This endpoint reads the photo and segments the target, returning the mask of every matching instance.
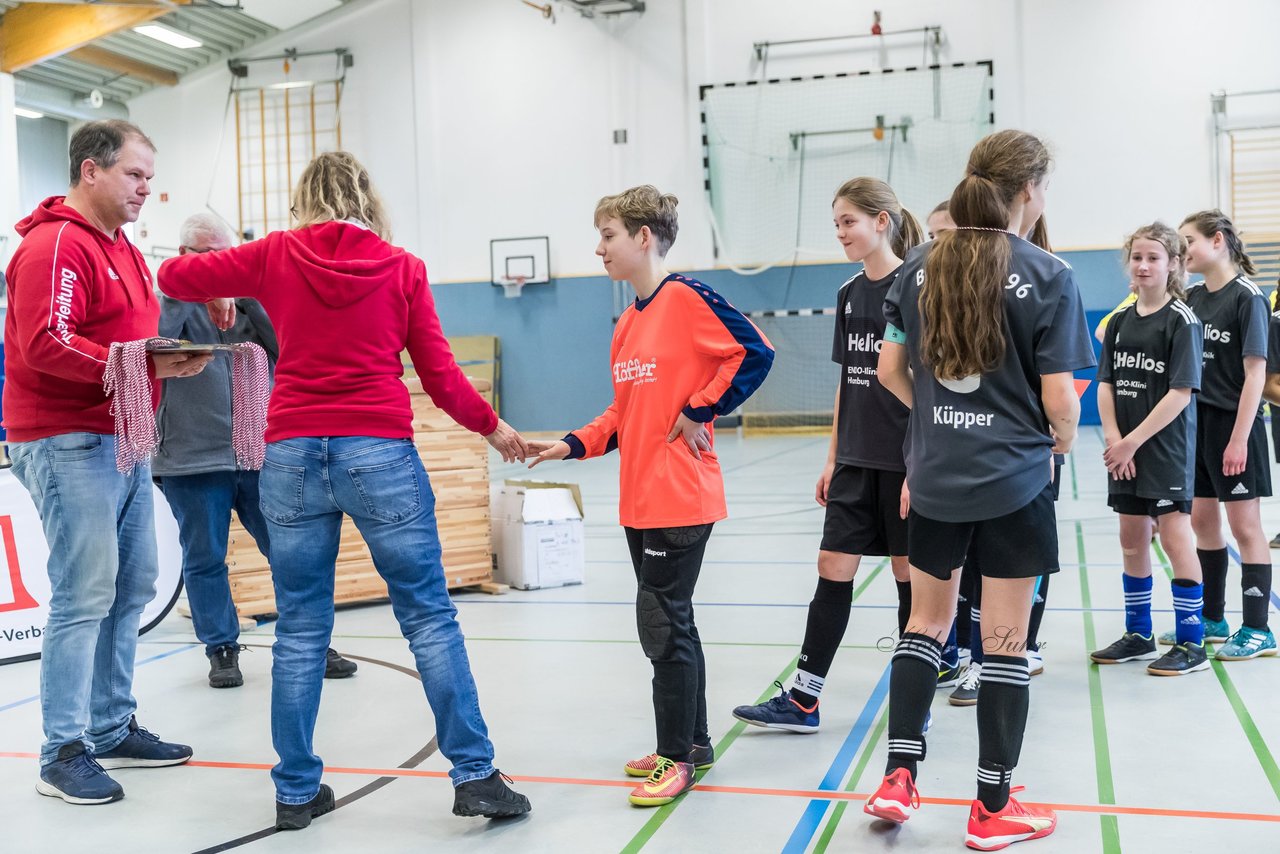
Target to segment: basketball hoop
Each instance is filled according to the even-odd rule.
[[[513,277],[502,279],[502,286],[505,298],[510,299],[517,298],[521,296],[522,289],[527,281],[527,277],[522,275],[518,275]]]

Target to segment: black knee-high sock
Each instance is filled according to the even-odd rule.
[[[892,660],[890,680],[888,757],[886,775],[900,768],[906,768],[915,778],[918,762],[925,758],[924,725],[936,687],[941,663],[941,644],[927,635],[909,632],[903,634],[897,646]]]
[[[979,742],[979,758],[977,780],[978,797],[989,812],[1002,810],[1008,801],[1012,770],[1018,763],[1028,713],[1030,676],[1026,659],[1020,656],[987,655],[984,660],[978,696],[977,715]]]
[[[809,608],[805,636],[791,694],[796,701],[806,707],[812,707],[817,702],[830,667],[848,625],[854,581],[834,581],[820,577]]]
[[[911,586],[909,581],[903,582],[895,580],[898,598],[898,609],[897,613],[898,637],[902,638],[908,630],[908,624],[912,605]]]
[[[1268,611],[1272,577],[1272,567],[1270,563],[1261,564],[1245,563],[1242,567],[1242,592],[1243,608],[1242,625],[1261,630],[1268,630]]]
[[[1221,622],[1224,618],[1227,570],[1228,566],[1228,552],[1225,547],[1221,549],[1205,550],[1197,548],[1196,552],[1201,565],[1204,589],[1204,599],[1203,618]]]
[[[1033,600],[1028,629],[1028,642],[1029,648],[1038,649],[1038,634],[1047,603],[1047,596],[1051,575],[1045,575],[1040,577],[1037,591]]]

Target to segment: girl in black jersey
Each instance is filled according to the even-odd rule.
[[[869,814],[895,822],[904,822],[921,802],[915,784],[917,766],[926,756],[924,727],[937,679],[942,643],[955,615],[960,568],[971,548],[982,573],[982,630],[986,651],[977,705],[978,743],[977,797],[971,805],[966,844],[983,851],[1052,834],[1057,816],[1048,808],[1024,805],[1010,797],[1011,772],[1018,762],[1030,700],[1026,641],[1036,577],[1058,570],[1058,544],[1052,485],[1054,452],[1066,453],[1074,442],[1080,410],[1072,372],[1096,364],[1081,301],[1070,265],[1021,238],[1041,216],[1050,158],[1044,144],[1030,134],[1006,129],[978,142],[948,206],[957,227],[909,253],[885,301],[886,337],[879,359],[879,379],[912,411],[907,439],[907,476],[911,502],[908,533],[912,596],[910,626],[896,647],[891,664],[886,777],[863,808]]]
[[[1204,275],[1204,281],[1188,290],[1188,303],[1204,325],[1204,368],[1197,408],[1197,448],[1192,521],[1204,582],[1204,640],[1224,642],[1215,655],[1219,660],[1239,660],[1276,655],[1276,641],[1268,625],[1272,570],[1269,547],[1261,525],[1259,499],[1272,495],[1269,461],[1260,403],[1265,380],[1269,310],[1261,290],[1246,276],[1256,272],[1231,221],[1217,209],[1187,216],[1179,230],[1187,244],[1187,270]],[[1231,635],[1224,613],[1228,553],[1218,503],[1225,503],[1227,520],[1238,545],[1242,567],[1242,628]],[[1167,633],[1159,638],[1163,644],[1176,640]]]
[[[1195,553],[1190,518],[1195,456],[1195,409],[1190,404],[1201,383],[1203,326],[1185,302],[1185,244],[1178,232],[1160,221],[1136,230],[1124,245],[1134,302],[1116,311],[1105,329],[1097,397],[1106,446],[1104,461],[1110,475],[1108,504],[1120,515],[1126,629],[1121,639],[1090,655],[1095,663],[1110,664],[1157,658],[1151,618],[1152,572],[1150,553],[1154,519],[1158,517],[1161,543],[1173,566],[1174,648],[1146,668],[1154,676],[1176,676],[1210,667],[1203,643],[1201,571]]]
[[[818,584],[808,611],[805,635],[793,684],[765,703],[736,707],[733,716],[752,725],[811,734],[819,729],[819,695],[849,620],[854,578],[863,555],[890,555],[899,596],[898,621],[901,634],[911,607],[907,557],[905,468],[902,451],[909,410],[877,382],[876,367],[885,329],[883,302],[906,252],[922,241],[921,227],[884,181],[865,177],[849,180],[838,189],[832,207],[837,238],[851,262],[863,264],[863,269],[843,285],[838,294],[833,360],[841,366],[828,458],[816,486],[815,500],[826,509],[823,535],[818,558]]]

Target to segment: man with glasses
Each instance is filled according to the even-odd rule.
[[[198,380],[166,388],[157,417],[161,441],[151,469],[178,523],[183,556],[183,573],[195,634],[204,645],[210,662],[209,685],[215,688],[234,688],[244,684],[239,662],[239,620],[231,596],[226,558],[232,509],[269,560],[269,535],[259,507],[258,472],[238,467],[232,445],[232,387],[231,360],[224,355],[216,356]],[[204,306],[162,297],[160,336],[202,343],[253,343],[265,349],[273,371],[278,351],[277,339],[269,319],[257,300],[237,299],[235,324],[227,330],[217,330]],[[181,226],[179,254],[200,253],[228,249],[233,237],[221,220],[209,213],[191,215]],[[325,678],[346,678],[356,672],[357,665],[328,649]]]

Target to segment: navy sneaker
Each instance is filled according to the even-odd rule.
[[[332,789],[326,784],[321,784],[317,795],[306,803],[293,805],[276,802],[276,830],[292,830],[303,829],[309,826],[312,819],[328,813],[335,809],[335,797]]]
[[[188,761],[193,755],[192,748],[185,745],[161,741],[159,737],[138,725],[135,716],[131,716],[129,724],[129,732],[122,742],[110,750],[97,754],[96,759],[103,768],[108,769],[131,767],[158,767],[182,764]]]
[[[113,802],[124,798],[123,788],[109,776],[82,742],[77,741],[61,745],[55,761],[42,767],[36,789],[42,795],[60,798],[70,804],[87,805]]]
[[[779,681],[774,683],[781,691],[780,695],[758,705],[747,705],[736,707],[733,711],[733,716],[737,719],[752,725],[806,734],[817,732],[819,728],[819,712],[817,703],[809,710],[804,709],[792,698],[789,690],[783,687]]]

